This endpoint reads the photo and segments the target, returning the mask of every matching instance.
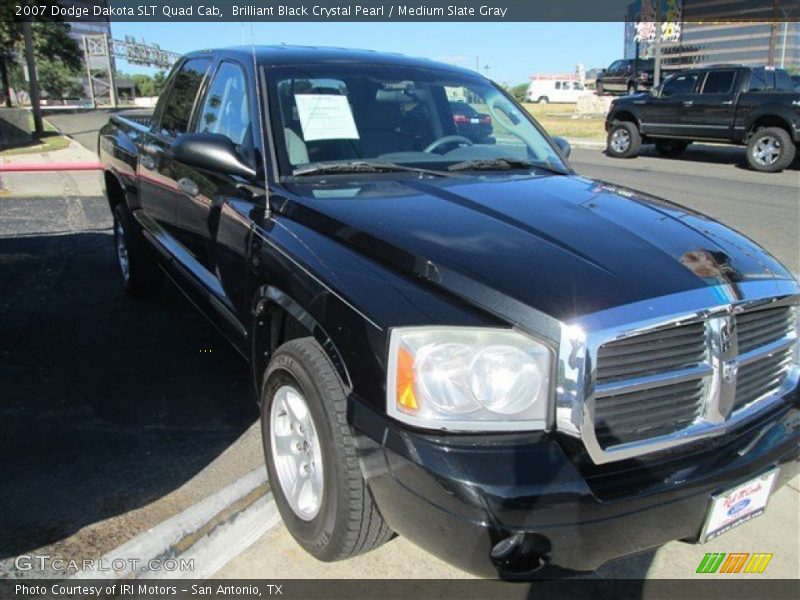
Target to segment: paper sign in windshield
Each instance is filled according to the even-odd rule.
[[[360,139],[348,101],[346,96],[327,94],[295,94],[295,100],[305,141],[340,139]]]

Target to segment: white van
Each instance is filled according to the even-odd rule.
[[[582,84],[577,79],[536,77],[532,79],[525,98],[530,102],[546,103],[550,102],[561,103],[576,103],[580,97],[592,93],[590,90],[586,90]]]

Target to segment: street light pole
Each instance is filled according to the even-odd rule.
[[[37,135],[40,135],[44,133],[43,123],[40,102],[40,97],[37,76],[35,57],[31,24],[29,21],[23,21],[22,25],[25,50],[25,55],[28,72],[29,84],[29,91],[34,121],[34,128]]]

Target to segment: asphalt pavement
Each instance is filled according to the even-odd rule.
[[[14,216],[14,230],[0,230],[0,355],[0,456],[4,456],[3,492],[0,502],[0,574],[16,554],[37,550],[73,557],[101,555],[194,500],[253,469],[261,461],[254,399],[244,362],[171,285],[153,301],[135,302],[127,298],[119,285],[104,200],[96,197],[21,197],[0,198],[0,223],[7,225]],[[796,272],[800,271],[800,164],[780,174],[761,174],[746,169],[742,148],[696,145],[679,159],[664,159],[648,153],[634,160],[611,159],[598,150],[574,148],[571,161],[580,174],[658,195],[715,217],[755,239]],[[688,577],[704,551],[753,551],[777,553],[769,573],[797,578],[800,553],[796,536],[800,504],[796,481],[774,497],[767,515],[716,541],[712,549],[678,543],[609,565],[601,574],[619,577]],[[360,559],[331,566],[313,561],[295,545],[282,527],[270,532],[217,575],[227,577],[375,576],[460,577],[461,573],[399,539]],[[97,131],[109,114],[98,111],[47,116],[51,122],[94,153]],[[424,564],[422,572],[400,566]]]

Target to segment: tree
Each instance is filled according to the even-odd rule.
[[[529,86],[525,82],[511,87],[508,91],[516,101],[520,102],[524,102],[526,99],[526,94]]]
[[[64,77],[70,76],[74,78],[79,75],[82,64],[80,48],[77,42],[69,36],[70,25],[60,20],[51,20],[42,20],[32,23],[32,30],[34,46],[34,53],[38,66],[37,70],[42,78],[47,77],[54,86],[63,91]],[[0,75],[4,75],[3,88],[8,95],[10,84],[16,87],[24,87],[24,78],[20,81],[21,67],[8,57],[15,56],[22,56],[22,31],[21,22],[15,20],[13,3],[0,3]],[[49,90],[42,84],[43,88],[51,95],[62,95],[53,90]],[[51,2],[40,0],[31,4],[51,4]],[[51,71],[46,74],[42,71]]]
[[[154,95],[159,96],[166,83],[167,77],[166,71],[160,70],[153,76],[154,90]]]

